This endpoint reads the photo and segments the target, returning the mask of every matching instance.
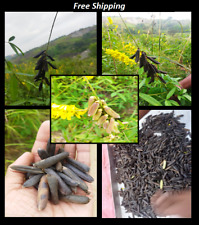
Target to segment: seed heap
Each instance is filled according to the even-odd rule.
[[[149,84],[155,81],[154,80],[155,75],[157,75],[157,76],[160,80],[162,82],[165,84],[166,84],[166,82],[163,78],[158,75],[156,73],[167,74],[167,72],[159,70],[158,70],[156,66],[148,62],[147,59],[148,59],[154,63],[156,64],[160,64],[159,62],[154,59],[157,57],[151,57],[147,56],[147,55],[143,50],[140,58],[140,49],[138,48],[136,52],[133,56],[130,57],[130,59],[135,59],[136,64],[139,60],[140,62],[140,68],[144,67],[144,72],[148,72],[147,75],[147,77],[151,77],[151,79],[148,84]]]
[[[39,87],[39,91],[43,90],[42,89],[43,81],[45,81],[47,85],[51,85],[50,84],[48,80],[46,76],[45,78],[45,72],[49,71],[48,70],[48,64],[54,69],[58,69],[55,66],[48,61],[47,62],[47,57],[52,61],[56,61],[49,55],[47,55],[46,50],[44,50],[42,51],[35,56],[33,57],[35,58],[39,58],[39,59],[36,64],[35,70],[39,70],[39,71],[35,77],[34,78],[35,82],[42,80],[41,81]]]
[[[163,192],[167,191],[187,189],[191,187],[191,140],[186,136],[190,134],[188,130],[184,128],[185,124],[178,121],[181,116],[174,117],[174,112],[171,113],[161,114],[153,116],[148,116],[142,128],[139,132],[139,145],[133,144],[118,144],[115,146],[114,153],[118,182],[124,184],[124,189],[121,189],[120,194],[123,198],[122,204],[125,208],[127,212],[130,212],[139,217],[156,217],[150,205],[150,198],[158,189],[162,189]]]
[[[120,115],[114,111],[114,110],[107,106],[106,102],[103,100],[97,100],[95,96],[90,96],[88,103],[88,116],[93,116],[92,119],[98,122],[95,123],[100,127],[102,126],[106,131],[109,134],[113,132],[115,133],[119,133],[118,127],[119,123],[115,121],[116,118],[120,118]]]
[[[23,187],[29,187],[33,186],[38,189],[37,202],[37,206],[38,210],[42,210],[46,207],[49,197],[54,205],[59,203],[59,199],[65,202],[69,202],[81,204],[87,204],[90,200],[87,196],[81,195],[76,195],[71,192],[76,193],[78,187],[83,190],[87,194],[89,194],[88,187],[84,180],[88,182],[92,182],[95,180],[88,173],[90,169],[87,165],[84,164],[69,157],[69,153],[65,152],[63,148],[59,149],[56,155],[54,155],[56,144],[50,144],[50,139],[47,144],[47,149],[38,149],[38,154],[42,160],[33,164],[33,166],[25,166],[15,165],[11,166],[12,169],[26,173],[27,180],[24,182]]]

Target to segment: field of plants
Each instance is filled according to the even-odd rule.
[[[179,21],[165,20],[154,20],[153,17],[149,23],[141,22],[137,24],[131,24],[120,16],[116,17],[103,17],[102,38],[102,71],[104,75],[110,74],[121,75],[130,75],[139,74],[139,106],[180,106],[191,105],[191,89],[180,89],[178,82],[182,80],[190,74],[191,74],[191,24],[184,24]],[[148,67],[149,63],[151,70],[140,64],[141,58],[144,59]]]
[[[83,143],[87,142],[92,143],[114,142],[137,143],[138,137],[137,131],[138,125],[138,76],[51,76],[51,138],[52,142],[71,142],[78,142]]]

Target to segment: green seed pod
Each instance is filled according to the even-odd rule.
[[[95,115],[94,115],[92,120],[98,120],[100,117],[102,113],[102,109],[98,109]]]
[[[106,120],[108,118],[108,114],[104,114],[106,115],[101,116],[97,122],[96,124],[99,125],[103,124]]]
[[[90,108],[88,112],[88,116],[92,116],[95,115],[99,107],[99,101],[97,101],[93,103]]]
[[[111,117],[116,118],[120,118],[120,115],[113,110],[109,107],[108,106],[104,106],[104,109]]]
[[[94,96],[90,96],[88,102],[88,110],[89,110],[91,106],[94,102],[96,99],[96,97]]]
[[[39,211],[43,210],[46,206],[48,201],[49,191],[49,189],[47,181],[47,175],[45,175],[41,178],[38,189],[37,203],[37,207]]]
[[[80,204],[87,204],[90,200],[87,196],[73,195],[69,195],[65,196],[61,196],[61,200],[65,202],[68,202]]]

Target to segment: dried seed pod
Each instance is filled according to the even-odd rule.
[[[51,195],[51,199],[53,203],[53,204],[57,204],[59,203],[58,194],[58,182],[57,178],[53,175],[49,174],[47,174],[47,179]]]
[[[56,61],[49,55],[46,56],[52,61]]]
[[[42,169],[47,168],[57,163],[57,162],[62,160],[66,158],[69,154],[68,152],[64,152],[59,154],[58,154],[42,160],[37,162],[32,165],[35,167],[40,168]]]
[[[42,78],[44,79],[47,85],[50,85],[50,83],[47,78],[47,77]]]
[[[57,69],[54,65],[49,62],[48,63],[53,69]]]
[[[60,199],[65,202],[69,202],[79,204],[87,204],[90,200],[87,196],[75,195],[68,195],[66,196],[61,196],[61,197]]]
[[[99,101],[95,101],[91,106],[88,112],[88,116],[92,116],[95,115],[95,114],[97,111],[99,107]]]
[[[96,98],[95,96],[90,96],[88,102],[88,111],[90,109],[91,105],[95,102]]]
[[[43,90],[42,89],[43,82],[41,81],[40,85],[39,86],[39,91]]]
[[[52,144],[50,143],[50,139],[49,137],[47,144],[46,150],[49,156],[54,156],[55,152],[56,144]]]
[[[46,150],[39,148],[38,151],[37,150],[39,157],[40,155],[41,160],[44,159],[48,158],[49,156]]]
[[[167,72],[166,71],[158,70],[158,73],[167,74]]]
[[[89,193],[88,191],[88,187],[84,181],[79,177],[70,169],[64,166],[63,167],[63,173],[64,173],[73,179],[79,182],[78,188],[79,187],[84,191],[87,193]]]
[[[135,60],[136,64],[139,60],[140,56],[140,49],[138,48],[135,54],[136,59]]]
[[[45,54],[43,53],[47,50],[44,50],[42,51],[33,57],[33,58],[37,58],[43,54]]]
[[[34,175],[24,182],[23,187],[30,187],[36,185],[40,180],[40,178],[44,175],[42,174],[36,174],[38,175]]]
[[[146,65],[147,63],[146,57],[146,53],[144,52],[142,52],[142,54],[140,58],[140,68]]]
[[[114,111],[114,110],[107,106],[104,106],[104,109],[106,112],[107,113],[112,117],[115,118],[120,118],[120,115]]]
[[[72,192],[70,188],[60,177],[53,169],[49,168],[45,169],[44,169],[47,174],[49,174],[53,175],[57,178],[58,182],[59,191],[63,194],[66,195],[71,194],[71,192]]]
[[[67,160],[67,162],[71,164],[80,170],[84,172],[89,172],[90,168],[90,167],[83,163],[68,157],[66,158]]]
[[[10,167],[11,169],[16,170],[22,172],[26,172],[24,173],[29,172],[31,174],[40,174],[44,173],[41,169],[30,166],[15,165],[14,165]]]
[[[166,84],[166,82],[162,77],[158,76],[157,76],[160,80],[162,82],[165,84]]]
[[[106,120],[108,118],[108,114],[104,114],[106,115],[101,116],[97,122],[96,124],[99,125],[103,124]]]
[[[66,184],[70,185],[71,187],[75,187],[79,185],[81,183],[78,181],[74,180],[65,174],[64,174],[60,172],[58,172],[59,176],[64,180]]]
[[[130,57],[130,59],[134,59],[136,55],[136,53],[134,54]]]
[[[88,182],[93,182],[94,181],[93,177],[86,173],[82,171],[70,164],[67,164],[67,168],[71,169],[74,173],[76,173],[79,177]]]
[[[148,56],[147,57],[147,58],[156,64],[161,64],[153,58]]]
[[[48,200],[49,193],[49,189],[47,181],[47,177],[46,176],[48,175],[43,175],[43,176],[40,181],[38,189],[37,203],[37,207],[39,211],[44,209],[46,207]]]
[[[102,109],[98,109],[95,115],[94,115],[92,120],[98,120],[100,117],[102,113]]]
[[[57,162],[55,167],[56,169],[56,171],[62,172],[63,168],[62,164],[59,160],[59,162]]]

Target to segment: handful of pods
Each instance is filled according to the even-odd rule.
[[[33,166],[29,166],[15,165],[11,166],[12,169],[21,172],[26,173],[26,180],[23,185],[25,188],[34,186],[38,190],[37,201],[37,206],[38,210],[43,210],[46,206],[49,198],[53,204],[59,204],[59,199],[65,202],[69,202],[81,204],[87,204],[90,200],[87,196],[81,195],[75,195],[78,186],[82,190],[87,194],[89,194],[88,187],[84,181],[91,182],[95,180],[88,173],[90,169],[88,166],[80,162],[69,157],[69,153],[65,152],[63,148],[60,148],[55,156],[55,150],[56,144],[50,144],[50,138],[48,141],[46,150],[42,149],[38,149],[38,154],[42,160],[33,164]]]
[[[119,123],[114,120],[120,118],[120,115],[113,110],[112,108],[108,107],[105,101],[106,100],[97,100],[95,96],[90,96],[88,102],[88,116],[92,116],[92,120],[95,120],[97,125],[100,127],[102,126],[106,131],[108,133],[113,133],[111,132],[118,133],[119,133],[118,127]]]

